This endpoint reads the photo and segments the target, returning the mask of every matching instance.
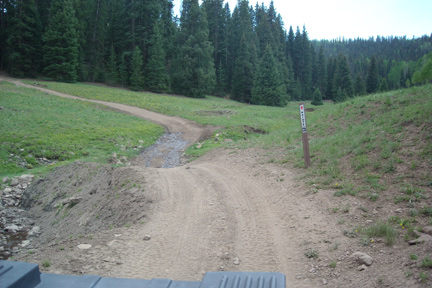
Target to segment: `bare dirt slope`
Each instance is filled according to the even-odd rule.
[[[168,278],[178,280],[200,280],[205,272],[222,270],[235,271],[277,271],[287,275],[287,287],[314,287],[326,285],[330,287],[410,287],[421,284],[412,278],[406,278],[404,273],[412,263],[397,253],[399,247],[389,247],[379,243],[362,247],[359,241],[343,236],[342,230],[361,216],[361,203],[332,197],[333,191],[309,191],[297,173],[285,166],[273,164],[259,149],[243,150],[215,150],[185,166],[168,169],[147,168],[140,166],[123,167],[116,170],[94,165],[76,163],[34,184],[33,191],[40,191],[36,200],[29,204],[42,230],[41,240],[30,253],[23,251],[14,259],[46,264],[42,271],[53,273],[93,274],[109,277],[154,278]],[[167,117],[133,107],[110,103],[101,103],[113,108],[154,121],[166,127],[171,132],[183,131],[185,139],[193,142],[210,133],[210,129],[176,117]],[[67,209],[57,205],[60,198],[54,199],[62,191],[74,191],[76,197],[82,197],[82,201]],[[360,250],[375,258],[373,264],[360,271],[351,254]],[[348,207],[343,215],[335,216],[331,209],[335,207]],[[51,206],[46,207],[45,197],[53,197]],[[310,257],[315,252],[319,258],[311,259],[304,255],[309,251]],[[69,96],[44,90],[60,96]],[[85,248],[79,244],[91,244]],[[337,222],[338,217],[346,220]]]

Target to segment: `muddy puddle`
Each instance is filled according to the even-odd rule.
[[[147,148],[138,156],[136,160],[136,164],[147,167],[162,168],[172,168],[180,166],[184,164],[183,157],[184,150],[190,142],[186,141],[181,137],[182,133],[166,133],[157,140],[155,144]]]

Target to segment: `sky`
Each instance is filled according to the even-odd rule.
[[[275,9],[282,16],[287,32],[291,25],[295,34],[297,25],[302,30],[304,24],[310,40],[337,39],[341,37],[354,39],[358,37],[365,39],[378,36],[406,36],[410,38],[432,34],[432,0],[273,0]],[[182,0],[173,0],[174,8],[174,14],[180,16],[180,11]],[[228,2],[232,13],[237,4],[237,0],[225,0],[224,4]],[[272,0],[258,0],[259,4],[263,3],[267,8]],[[249,5],[255,6],[257,1],[249,0]]]

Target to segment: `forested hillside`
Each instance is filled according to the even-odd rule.
[[[198,0],[183,0],[180,19],[173,17],[172,0],[0,0],[0,54],[0,68],[17,77],[28,77],[41,76],[64,82],[91,81],[138,90],[174,93],[199,98],[209,94],[231,98],[242,102],[283,107],[288,100],[309,100],[314,96],[339,101],[358,95],[399,88],[432,81],[432,35],[416,39],[408,39],[404,37],[380,37],[368,39],[321,41],[310,41],[306,27],[285,28],[284,22],[289,24],[289,19],[282,19],[272,1],[269,7],[246,0],[239,0],[236,7],[230,7],[221,0],[203,0],[200,6]]]

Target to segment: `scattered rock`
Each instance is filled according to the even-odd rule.
[[[13,224],[6,226],[4,229],[5,232],[10,233],[15,233],[21,229],[17,226],[18,225]]]
[[[40,234],[40,228],[39,226],[35,226],[28,232],[28,236],[33,236],[39,234]]]
[[[30,244],[30,240],[23,240],[21,244],[21,247],[24,248],[28,246]]]
[[[422,232],[429,235],[432,235],[432,226],[429,226],[422,228]]]
[[[149,235],[145,235],[143,239],[144,241],[148,241],[152,239],[151,238]]]
[[[5,177],[2,179],[2,183],[5,184],[9,182],[10,180],[10,178],[9,177]]]
[[[362,264],[366,264],[364,265],[368,266],[372,265],[373,261],[372,257],[371,257],[365,253],[360,252],[356,252],[352,254],[351,257],[355,259],[357,263]]]
[[[326,279],[322,279],[322,283],[323,285],[327,285],[328,283],[328,281]]]
[[[71,198],[65,199],[59,202],[56,206],[56,207],[65,206],[69,205],[68,206],[72,207],[79,203],[83,200],[83,197],[73,196]]]
[[[233,261],[234,266],[235,265],[239,265],[240,263],[240,262],[239,258],[234,258]]]
[[[356,269],[359,271],[363,271],[367,269],[367,266],[364,264],[360,266]]]
[[[87,250],[91,248],[93,246],[90,244],[80,244],[76,246],[78,247],[76,248],[79,248],[81,250]]]
[[[18,185],[19,183],[19,182],[18,178],[13,178],[10,184],[11,187],[14,187]]]
[[[423,243],[427,242],[430,243],[432,242],[432,236],[428,234],[422,233],[416,230],[414,230],[414,233],[420,238],[418,238],[414,240],[409,241],[409,244],[412,245]]]

